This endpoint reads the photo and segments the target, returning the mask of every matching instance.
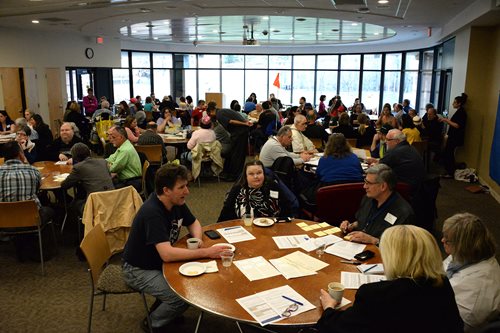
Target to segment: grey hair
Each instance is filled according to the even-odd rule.
[[[295,116],[294,119],[294,125],[296,125],[300,122],[306,120],[306,117],[304,115],[300,114],[299,114]]]
[[[16,126],[27,126],[27,122],[25,118],[23,117],[19,117],[21,118],[17,118],[15,121]]]
[[[291,128],[288,126],[285,126],[281,127],[278,131],[277,135],[275,136],[280,137],[281,137],[285,135],[289,135],[287,134],[291,133]]]
[[[88,157],[90,157],[90,149],[83,143],[75,143],[71,149],[70,153],[71,153],[74,162],[80,162],[84,160]]]
[[[126,132],[125,128],[117,125],[113,126],[112,128],[116,130],[118,134],[119,134],[126,139],[128,138],[127,132]]]
[[[381,183],[385,182],[388,186],[390,191],[394,191],[397,183],[397,179],[396,175],[390,167],[385,164],[381,163],[380,163],[371,167],[366,170],[366,174],[373,174],[377,176],[376,181],[378,182],[376,183]]]
[[[392,132],[392,133],[396,133],[393,139],[396,139],[402,142],[407,140],[406,135],[398,129],[393,129],[389,131],[388,134]]]
[[[109,101],[106,100],[101,102],[101,107],[102,109],[106,109],[110,107],[110,105]]]

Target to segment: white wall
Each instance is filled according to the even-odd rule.
[[[36,89],[39,97],[40,113],[44,119],[48,119],[48,109],[47,92],[48,88],[45,78],[45,68],[57,68],[61,69],[62,96],[66,96],[64,71],[66,67],[120,67],[120,54],[121,46],[119,40],[105,40],[105,44],[100,45],[96,43],[94,38],[71,33],[60,33],[26,30],[17,30],[0,28],[0,44],[2,48],[0,55],[0,67],[31,68],[37,76]],[[94,59],[87,59],[84,52],[87,47],[94,48]],[[3,107],[3,97],[0,90],[0,107]]]
[[[450,105],[450,118],[456,110],[453,110],[451,106],[455,97],[460,96],[462,92],[464,92],[465,87],[467,70],[467,66],[469,54],[470,36],[471,32],[470,28],[465,28],[457,33],[455,36],[455,46],[453,62],[453,69],[451,89],[449,105]]]

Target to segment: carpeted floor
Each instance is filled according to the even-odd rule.
[[[59,236],[59,254],[46,263],[46,277],[41,276],[39,263],[29,261],[21,263],[16,260],[14,246],[9,242],[0,242],[0,332],[86,332],[90,286],[86,263],[78,261],[75,255],[76,241],[76,225],[70,223],[62,236]],[[467,211],[479,215],[488,225],[500,244],[500,224],[497,219],[500,214],[500,205],[488,194],[471,194],[464,189],[468,184],[450,180],[441,180],[442,187],[438,197],[439,218],[436,224],[438,231],[444,219],[457,212]],[[93,332],[141,332],[139,323],[146,316],[139,294],[108,296],[106,311],[101,311],[101,298],[97,298],[93,318]],[[204,180],[199,189],[196,183],[191,185],[188,204],[194,214],[204,225],[216,222],[226,192],[232,184],[228,183]],[[201,333],[222,332],[238,332],[233,321],[211,315],[206,315],[202,323]],[[176,327],[172,332],[176,333],[193,332],[199,312],[196,308],[190,308],[185,315],[185,323]],[[258,332],[252,328],[245,328],[245,332]],[[499,250],[496,258],[500,258]],[[290,328],[290,332],[298,330]],[[149,304],[153,304],[150,297]]]

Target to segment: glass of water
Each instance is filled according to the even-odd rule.
[[[320,257],[325,253],[326,243],[325,244],[324,240],[318,239],[316,239],[314,243],[316,247],[316,254]]]
[[[234,253],[233,251],[225,250],[227,251],[223,251],[220,256],[221,256],[222,263],[223,267],[227,267],[226,268],[231,266],[234,257]]]

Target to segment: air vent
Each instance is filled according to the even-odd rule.
[[[335,6],[356,6],[365,7],[366,5],[366,4],[365,0],[331,0],[332,4]]]
[[[364,14],[369,13],[370,13],[370,9],[367,7],[362,7],[358,9],[357,12],[360,13]]]

